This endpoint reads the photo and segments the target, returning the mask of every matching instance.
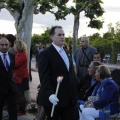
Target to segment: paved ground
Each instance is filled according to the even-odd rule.
[[[38,72],[34,71],[32,71],[32,82],[30,82],[30,95],[32,100],[36,100],[37,88],[37,87],[40,83],[38,75]]]

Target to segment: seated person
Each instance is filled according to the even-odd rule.
[[[113,79],[117,84],[119,88],[119,112],[120,110],[120,68],[116,68],[118,69],[114,69],[111,73],[111,76]]]
[[[80,105],[80,108],[82,112],[80,112],[80,120],[95,120],[95,118],[99,118],[101,120],[109,120],[110,116],[111,115],[115,115],[113,114],[119,113],[119,106],[118,102],[119,94],[119,89],[117,85],[112,79],[110,75],[111,74],[109,69],[104,65],[100,65],[96,71],[95,78],[96,76],[96,79],[99,83],[98,82],[99,86],[97,90],[95,87],[94,92],[95,94],[96,92],[96,97],[97,95],[99,99],[91,102],[87,101],[86,101],[84,105]]]
[[[119,68],[117,69],[116,69],[111,72],[111,76],[113,79],[117,84],[120,90],[120,68]]]
[[[97,52],[93,54],[93,61],[100,61],[101,63],[101,58],[102,60],[101,55],[101,54]]]
[[[84,100],[80,102],[82,102],[87,100],[88,96],[90,96],[92,93],[98,81],[96,81],[95,76],[96,69],[97,69],[99,65],[102,65],[102,63],[98,61],[94,61],[90,63],[92,64],[89,65],[88,71],[88,74],[86,74],[82,82],[81,80],[80,83],[78,87],[78,99],[80,100]]]

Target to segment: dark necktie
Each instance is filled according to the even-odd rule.
[[[9,67],[8,61],[6,57],[7,54],[4,53],[3,56],[4,60],[4,64],[6,68],[7,71]]]

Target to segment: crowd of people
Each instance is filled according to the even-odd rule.
[[[101,120],[109,120],[111,116],[119,114],[120,110],[120,104],[119,100],[120,94],[120,69],[116,69],[111,72],[102,62],[101,54],[97,50],[95,47],[89,45],[89,37],[83,35],[80,40],[81,46],[76,50],[73,55],[72,51],[65,42],[65,34],[63,28],[60,26],[53,26],[50,31],[50,37],[52,41],[51,45],[46,47],[41,44],[35,44],[36,50],[36,69],[38,69],[39,78],[40,82],[38,95],[37,100],[38,110],[38,114],[34,120],[40,120],[44,119],[51,120],[95,120],[97,117]],[[28,68],[28,58],[27,47],[23,40],[15,40],[10,41],[8,35],[0,35],[0,95],[4,97],[0,97],[0,120],[2,120],[2,112],[5,104],[7,105],[9,116],[9,120],[17,120],[17,116],[21,115],[26,113],[26,104],[25,91],[29,90],[29,79],[31,79]]]

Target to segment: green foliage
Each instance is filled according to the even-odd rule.
[[[72,46],[73,42],[72,44],[73,38],[69,36],[70,37],[66,37],[65,40],[66,44],[67,43],[69,47]]]
[[[20,0],[8,0],[8,1],[7,3],[9,7],[13,8],[17,8],[19,6],[20,2]]]
[[[98,30],[103,27],[103,21],[97,20],[91,20],[89,24],[88,23],[88,27],[95,28],[99,29]]]
[[[34,54],[35,52],[35,45],[40,43],[45,46],[47,45],[45,44],[50,44],[51,42],[49,34],[50,29],[48,28],[47,28],[44,33],[40,34],[42,35],[34,34],[31,39],[31,44],[33,51]]]
[[[0,2],[5,2],[8,6],[9,7],[14,9],[18,8],[17,9],[19,8],[19,3],[20,5],[21,0],[1,0]]]
[[[100,52],[103,58],[105,55],[106,54],[110,54],[112,56],[112,60],[115,64],[117,59],[117,54],[120,53],[120,34],[118,34],[120,31],[120,29],[115,29],[120,27],[116,26],[119,24],[119,22],[117,22],[118,24],[116,24],[115,28],[111,26],[113,25],[108,25],[108,30],[107,32],[102,35],[104,36],[100,36],[100,34],[98,33],[92,34],[94,35],[89,36],[90,40],[90,45],[91,45],[97,48],[98,52]]]
[[[40,1],[40,6],[41,4],[40,8],[40,12],[43,14],[44,14],[48,11],[50,11],[53,7],[52,3],[51,5],[50,2],[47,0],[43,0],[45,1]]]
[[[103,22],[105,22],[101,20],[97,20],[97,18],[102,16],[104,12],[104,10],[101,6],[101,1],[96,1],[98,2],[94,2],[93,4],[90,3],[87,7],[86,5],[85,12],[85,16],[89,18],[90,18],[90,23],[89,21],[88,27],[95,28],[99,29],[102,28]]]
[[[60,5],[61,3],[62,5],[67,3],[69,0],[58,0],[60,1]]]

